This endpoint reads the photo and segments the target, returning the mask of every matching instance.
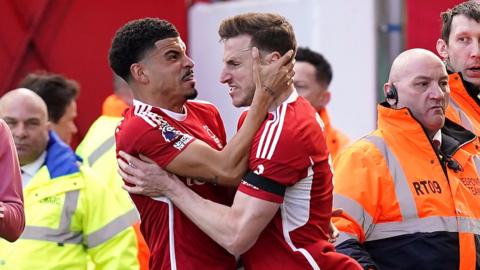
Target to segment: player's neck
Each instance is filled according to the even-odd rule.
[[[177,113],[184,113],[184,109],[185,99],[178,99],[168,98],[162,95],[156,94],[150,94],[146,93],[148,94],[135,94],[134,98],[146,104],[156,107],[164,109]]]
[[[270,105],[269,111],[273,111],[274,110],[281,104],[285,101],[287,100],[294,90],[294,88],[292,84],[286,91],[277,97],[271,106]]]

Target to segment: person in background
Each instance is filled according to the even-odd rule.
[[[437,40],[436,48],[438,53],[443,59],[449,73],[450,99],[450,103],[446,113],[446,117],[472,131],[478,136],[480,136],[480,42],[480,3],[473,1],[465,1],[446,11],[441,13],[442,26],[441,31],[441,38]]]
[[[335,161],[334,196],[334,207],[343,209],[342,216],[333,220],[340,232],[336,245],[337,251],[353,257],[366,269],[410,269],[463,270],[480,269],[478,236],[480,229],[477,225],[480,217],[479,140],[473,133],[444,117],[450,94],[447,71],[441,60],[432,52],[422,49],[412,49],[402,53],[393,61],[388,81],[384,86],[385,102],[377,106],[378,116],[378,129],[346,148]]]
[[[76,153],[83,159],[84,163],[88,165],[94,170],[97,175],[99,180],[103,181],[109,188],[110,192],[114,193],[123,205],[124,209],[136,209],[128,194],[125,190],[121,188],[123,186],[123,182],[120,176],[117,172],[117,165],[115,147],[115,130],[121,119],[122,112],[132,104],[132,95],[131,90],[126,82],[118,76],[114,75],[113,83],[114,93],[106,98],[102,107],[102,115],[98,118],[94,122],[87,132],[84,138],[77,148]],[[149,251],[144,239],[140,231],[140,223],[135,223],[134,228],[137,236],[138,258],[141,270],[148,270]]]
[[[76,81],[69,79],[62,75],[58,74],[42,72],[29,73],[21,82],[19,86],[21,88],[26,88],[31,90],[38,94],[45,102],[47,104],[49,120],[53,129],[64,142],[70,145],[73,137],[78,131],[77,127],[74,121],[77,116],[77,105],[76,101],[78,97],[80,88],[78,83]]]
[[[102,105],[102,115],[104,116],[121,117],[123,112],[127,108],[132,105],[133,97],[132,91],[126,82],[122,78],[115,74],[113,74],[113,83],[114,93],[108,96],[105,100]]]
[[[0,182],[0,237],[11,242],[12,242],[18,239],[23,231],[25,224],[25,218],[23,198],[21,183],[21,177],[19,163],[15,146],[10,130],[4,121],[0,119],[0,175],[1,173]]]
[[[319,114],[325,126],[324,131],[328,149],[332,157],[333,161],[340,151],[348,145],[349,141],[348,137],[332,126],[326,108],[331,98],[331,93],[329,90],[329,86],[332,79],[332,71],[331,66],[327,60],[320,54],[307,48],[298,47],[295,58],[296,60],[294,68],[295,72],[294,83],[299,95],[307,99]]]
[[[88,167],[82,164],[79,157],[57,135],[50,127],[48,120],[47,106],[40,96],[28,89],[22,88],[7,92],[0,100],[0,116],[8,125],[12,133],[22,171],[22,182],[25,199],[25,229],[18,241],[11,243],[0,241],[0,269],[24,270],[37,269],[86,269],[91,259],[96,269],[123,270],[138,269],[135,234],[131,226],[138,221],[138,213],[131,209],[125,209],[109,189],[95,175]]]

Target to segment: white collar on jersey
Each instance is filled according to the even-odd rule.
[[[158,107],[157,107],[144,103],[141,101],[134,99],[133,100],[133,104],[135,107],[138,106],[151,106],[157,108],[161,110],[170,117],[178,121],[183,121],[186,119],[187,115],[187,107],[185,106],[183,106],[184,110],[184,113],[178,113],[165,109]]]

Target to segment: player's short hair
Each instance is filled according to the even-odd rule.
[[[314,66],[316,71],[315,74],[317,81],[327,86],[327,88],[332,79],[333,74],[332,73],[332,69],[330,63],[324,58],[322,54],[316,52],[309,49],[310,48],[299,47],[296,54],[295,58],[297,62],[306,62]]]
[[[173,24],[167,21],[156,18],[145,18],[141,19],[135,20],[129,22],[120,28],[116,33],[112,41],[111,47],[109,51],[109,62],[110,66],[115,73],[128,82],[130,78],[130,66],[143,58],[146,52],[153,48],[158,40],[175,37],[179,37],[179,33]]]
[[[276,51],[282,54],[284,54],[291,49],[295,50],[297,45],[295,36],[292,25],[283,17],[280,15],[272,13],[246,13],[222,20],[218,33],[222,41],[245,34],[251,36],[251,45],[256,47],[260,50],[270,52]]]
[[[472,19],[479,23],[480,23],[480,3],[473,1],[466,1],[459,4],[452,8],[445,11],[440,14],[442,22],[441,34],[441,38],[448,44],[449,40],[449,36],[451,32],[451,26],[453,18],[458,15],[463,15],[470,19]]]

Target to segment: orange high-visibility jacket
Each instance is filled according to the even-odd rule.
[[[480,182],[479,178],[480,160],[477,155],[479,147],[477,136],[447,119],[442,134],[441,155],[437,155],[431,142],[421,126],[412,116],[408,109],[393,109],[378,105],[378,129],[345,149],[335,162],[334,189],[334,207],[345,209],[342,217],[334,219],[335,224],[342,233],[337,241],[337,251],[352,256],[364,266],[377,266],[382,269],[479,269],[480,261],[477,257],[480,252],[479,240],[480,230]]]
[[[446,113],[446,117],[455,122],[461,125],[465,128],[473,132],[478,136],[480,136],[480,107],[472,97],[470,96],[465,88],[465,86],[459,73],[449,74],[450,97],[450,101]]]
[[[332,160],[334,160],[339,153],[349,144],[349,140],[347,136],[332,126],[327,112],[325,108],[318,110],[318,113],[324,123],[325,127],[324,132],[328,150],[329,150]]]

